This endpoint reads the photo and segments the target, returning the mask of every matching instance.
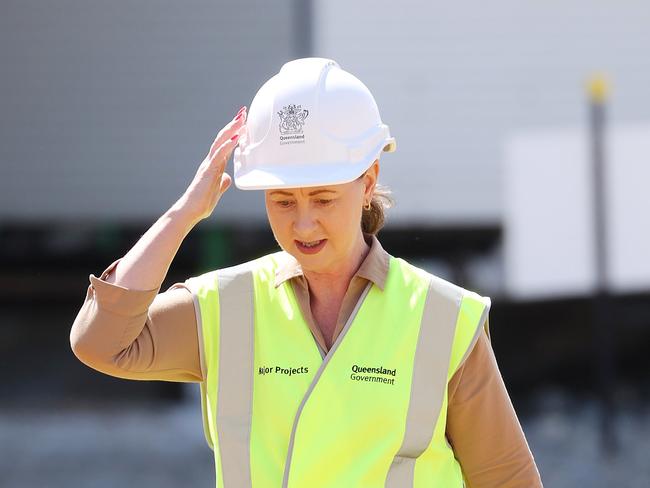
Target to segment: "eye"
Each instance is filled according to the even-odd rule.
[[[329,205],[332,201],[332,199],[318,199],[317,202],[320,205],[324,205],[322,206]]]
[[[275,203],[282,208],[288,208],[292,206],[293,202],[288,200],[278,200],[280,201],[276,201]]]

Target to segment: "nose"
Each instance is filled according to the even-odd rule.
[[[313,237],[318,227],[317,221],[313,212],[308,208],[303,207],[298,209],[293,227],[294,227],[295,236],[299,239],[304,240],[308,240]]]

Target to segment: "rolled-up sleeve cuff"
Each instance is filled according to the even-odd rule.
[[[146,312],[158,293],[160,286],[149,290],[139,290],[131,289],[115,284],[106,282],[105,280],[122,258],[119,258],[112,263],[101,274],[99,278],[92,274],[89,275],[89,280],[95,295],[95,299],[97,306],[114,313],[125,316],[137,316]]]

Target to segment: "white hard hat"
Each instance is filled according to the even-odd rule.
[[[390,135],[388,126],[382,123],[376,102],[368,88],[356,77],[341,69],[337,63],[330,59],[312,57],[293,60],[284,64],[279,73],[270,79],[259,89],[252,102],[247,116],[246,129],[234,151],[234,181],[237,188],[251,190],[334,185],[351,181],[363,174],[379,156],[382,151],[393,152],[396,148],[395,139]]]

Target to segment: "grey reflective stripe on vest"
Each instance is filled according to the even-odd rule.
[[[424,307],[415,355],[410,399],[403,442],[388,471],[385,488],[405,488],[413,486],[416,459],[429,446],[440,411],[447,382],[447,378],[456,323],[462,299],[462,288],[432,275]]]
[[[252,418],[253,368],[254,360],[254,291],[253,276],[251,270],[242,273],[242,265],[218,270],[219,306],[219,369],[216,424],[224,487],[250,488],[252,486],[250,460],[250,437]]]

